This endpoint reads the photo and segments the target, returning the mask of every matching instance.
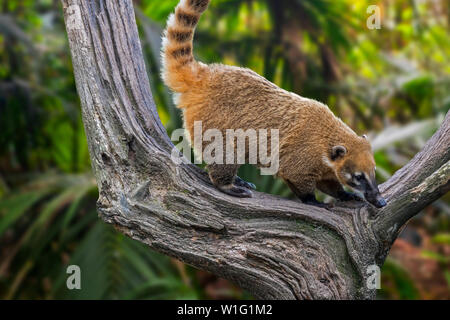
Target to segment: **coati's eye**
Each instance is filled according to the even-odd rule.
[[[355,176],[356,180],[361,181],[364,179],[364,175],[362,174],[358,174],[356,175]]]

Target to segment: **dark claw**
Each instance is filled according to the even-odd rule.
[[[236,186],[237,185],[233,185],[230,187],[219,187],[219,189],[223,192],[227,194],[235,197],[246,198],[251,198],[253,194],[252,193],[251,191],[244,187]]]
[[[249,189],[256,190],[256,186],[252,183],[248,182],[237,176],[236,175],[234,183],[236,186],[243,187]]]

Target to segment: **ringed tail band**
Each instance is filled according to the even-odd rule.
[[[163,70],[162,75],[164,81],[174,92],[182,92],[188,90],[195,79],[196,70],[199,65],[195,60],[193,54],[193,44],[194,32],[201,15],[208,7],[210,0],[181,0],[177,6],[174,14],[171,14],[167,22],[167,26],[164,32],[162,51]]]

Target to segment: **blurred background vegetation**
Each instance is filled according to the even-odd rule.
[[[127,238],[98,219],[95,210],[97,187],[92,174],[64,25],[60,0],[1,0],[0,5],[0,299],[88,299],[251,298],[249,294],[221,279],[154,252],[143,245]],[[285,89],[328,103],[332,110],[359,133],[368,133],[373,143],[380,182],[388,178],[416,154],[439,125],[450,106],[450,3],[446,0],[361,0],[214,0],[200,23],[196,36],[195,53],[203,62],[218,62],[249,67]],[[411,221],[395,244],[382,272],[382,287],[378,298],[397,299],[450,299],[450,198],[448,194]],[[171,96],[159,78],[160,35],[166,19],[179,0],[135,0],[136,14],[154,95],[160,116],[169,133],[181,125],[180,115],[172,103]],[[260,191],[291,197],[289,190],[279,181],[261,176],[252,167],[243,167],[240,175],[256,184]],[[66,287],[66,267],[70,264],[80,265],[82,272],[82,290],[69,291]],[[366,25],[368,5],[380,6],[382,17],[382,29],[370,31]]]

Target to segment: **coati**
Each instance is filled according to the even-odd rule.
[[[375,178],[375,163],[369,142],[365,136],[360,137],[342,121],[333,114],[327,106],[317,101],[302,97],[282,89],[249,69],[216,64],[207,65],[195,60],[193,54],[193,43],[194,31],[201,15],[208,7],[210,0],[181,0],[168,20],[164,34],[162,55],[163,65],[162,79],[170,89],[176,93],[176,104],[183,112],[185,128],[192,139],[194,132],[194,121],[202,121],[203,130],[214,128],[223,132],[227,129],[242,129],[279,128],[279,170],[277,174],[305,204],[323,205],[315,199],[315,188],[342,201],[353,200],[362,200],[357,193],[362,193],[367,201],[377,207],[385,206],[386,202],[379,193]],[[236,177],[239,165],[235,164],[209,164],[207,168],[211,182],[220,190],[230,195],[240,197],[251,197],[254,185]],[[351,193],[344,190],[344,185],[360,192]]]

